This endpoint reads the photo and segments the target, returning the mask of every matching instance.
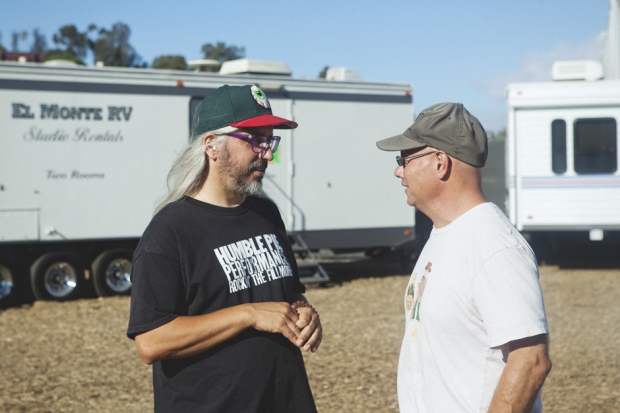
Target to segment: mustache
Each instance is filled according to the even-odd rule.
[[[267,169],[268,164],[267,160],[261,159],[263,160],[258,160],[249,165],[249,172],[251,172],[255,170],[263,171],[263,172]]]

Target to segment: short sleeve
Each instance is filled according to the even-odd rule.
[[[520,247],[509,247],[500,251],[487,260],[473,281],[473,295],[474,303],[481,317],[490,340],[490,347],[498,347],[512,341],[541,334],[548,334],[548,329],[542,292],[539,280],[537,266],[533,258],[527,251]]]
[[[178,261],[162,255],[154,253],[145,252],[134,259],[132,270],[132,282],[130,316],[127,334],[129,338],[134,339],[136,334],[151,330],[168,323],[180,315],[187,315],[186,293],[181,273],[181,267]]]

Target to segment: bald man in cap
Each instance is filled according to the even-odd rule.
[[[481,170],[487,158],[487,136],[480,122],[459,103],[440,103],[425,109],[403,134],[379,141],[376,146],[385,151],[400,151],[395,172],[405,190],[407,203],[427,215],[434,222],[431,235],[418,259],[406,289],[403,303],[406,326],[400,356],[398,374],[398,394],[401,413],[462,412],[541,412],[541,387],[552,366],[548,354],[548,330],[536,259],[531,248],[498,207],[486,200],[481,188]]]

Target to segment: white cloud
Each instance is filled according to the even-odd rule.
[[[606,32],[602,33],[579,44],[573,45],[564,43],[556,45],[553,49],[547,52],[533,52],[529,54],[524,58],[522,67],[516,70],[495,75],[474,82],[474,87],[487,95],[493,100],[504,102],[506,86],[510,83],[519,82],[546,81],[551,80],[551,69],[554,62],[560,60],[595,60],[602,61],[603,53],[605,44]]]

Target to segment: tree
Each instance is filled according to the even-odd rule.
[[[325,66],[320,72],[318,77],[325,80],[327,72],[329,68],[329,66]]]
[[[129,26],[120,21],[112,26],[111,31],[101,27],[98,33],[99,37],[93,44],[93,50],[95,62],[101,61],[105,66],[128,67],[146,67],[146,64],[142,64],[140,57],[134,49],[129,43],[129,39],[131,32]]]
[[[88,52],[92,47],[93,42],[89,37],[89,33],[96,30],[96,25],[90,24],[85,32],[80,32],[75,25],[67,25],[63,26],[53,35],[52,39],[57,49],[49,50],[45,55],[45,61],[59,59],[72,61],[78,64],[83,65]],[[38,30],[36,35],[33,31],[34,38],[33,49],[41,45],[41,39],[37,38]],[[45,39],[41,36],[45,45]],[[37,46],[37,39],[39,44]]]
[[[217,60],[221,63],[229,60],[233,60],[240,59],[245,57],[245,48],[232,45],[228,46],[223,42],[218,42],[214,45],[210,43],[204,44],[202,47],[202,51],[205,59],[212,59]]]
[[[163,55],[156,58],[151,65],[151,68],[158,69],[183,70],[187,70],[187,65],[186,61],[184,57],[180,55]]]
[[[506,135],[507,131],[506,128],[504,128],[496,132],[494,131],[487,131],[487,135],[489,140],[506,140]]]
[[[64,60],[71,61],[79,65],[85,65],[84,61],[76,56],[72,52],[56,49],[55,50],[51,50],[46,53],[44,59],[45,61],[54,60]]]
[[[53,41],[56,46],[61,48],[55,50],[56,52],[61,51],[67,52],[79,59],[82,60],[86,57],[88,51],[92,46],[92,40],[89,39],[88,34],[96,29],[96,25],[90,24],[86,32],[80,32],[75,25],[66,25],[61,27],[58,33],[53,35]]]
[[[28,35],[27,31],[24,31],[20,32],[13,32],[12,35],[12,51],[15,52],[19,52],[20,46],[19,48],[20,44],[21,41],[25,41],[27,39]]]
[[[44,35],[40,33],[38,29],[34,29],[32,35],[33,33],[33,43],[31,48],[31,52],[34,53],[45,53],[47,49],[47,43]]]
[[[497,139],[502,140],[506,140],[507,130],[505,127],[497,133]]]
[[[0,31],[0,53],[4,52],[6,49],[3,47],[2,42],[2,35]]]

